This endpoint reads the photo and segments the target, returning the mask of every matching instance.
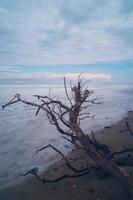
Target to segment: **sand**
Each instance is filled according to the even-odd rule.
[[[128,200],[127,196],[117,181],[110,177],[104,179],[100,179],[93,173],[83,176],[79,178],[71,179],[66,179],[54,184],[47,184],[43,185],[35,178],[29,175],[29,179],[26,179],[22,184],[3,189],[0,192],[0,200]],[[98,141],[108,144],[113,151],[120,150],[127,147],[133,147],[133,136],[129,132],[125,124],[125,121],[128,121],[132,130],[133,130],[133,111],[129,111],[127,117],[115,124],[111,124],[113,126],[104,128],[103,130],[95,134]],[[64,165],[64,161],[60,160],[41,175],[42,177],[46,177],[50,179],[61,176],[62,174],[66,174],[71,173],[69,169]],[[77,167],[84,165],[83,161],[75,160],[73,159],[83,156],[83,152],[76,149],[70,153],[69,153],[68,157],[71,161]],[[126,167],[127,176],[130,181],[130,183],[133,182],[133,169],[130,167]],[[133,195],[133,185],[130,185],[130,190]]]

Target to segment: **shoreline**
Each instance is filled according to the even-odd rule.
[[[66,179],[59,182],[58,183],[42,185],[36,178],[30,176],[23,182],[15,186],[11,186],[4,189],[0,190],[0,199],[5,200],[34,200],[38,199],[40,200],[44,199],[49,200],[64,200],[68,199],[72,200],[76,199],[77,200],[85,199],[85,200],[89,199],[91,200],[95,199],[104,200],[126,200],[127,198],[124,192],[119,183],[110,177],[106,179],[100,180],[92,173],[91,174],[79,178],[71,179]],[[113,151],[121,149],[125,147],[133,147],[133,136],[129,133],[125,124],[125,121],[128,121],[133,131],[133,111],[129,111],[125,117],[117,123],[105,128],[102,130],[95,133],[95,137],[99,142],[104,143],[110,146]],[[40,175],[52,179],[61,175],[70,173],[69,169],[64,165],[63,159],[62,159],[56,163],[48,168],[49,169],[45,171]],[[82,156],[83,152],[78,150],[74,150],[69,153],[67,157],[70,159],[74,159]],[[129,168],[129,173],[133,181],[133,169]],[[81,161],[74,161],[73,164],[78,167],[81,163]],[[117,192],[116,190],[117,187]]]

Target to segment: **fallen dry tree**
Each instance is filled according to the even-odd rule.
[[[33,106],[37,108],[36,115],[38,115],[39,111],[44,111],[51,125],[54,125],[58,132],[67,140],[73,144],[78,148],[80,148],[86,152],[86,155],[94,162],[88,162],[86,158],[86,167],[78,169],[73,166],[69,161],[63,154],[63,153],[56,148],[50,144],[37,150],[36,154],[37,153],[47,148],[51,148],[59,154],[64,160],[67,167],[74,173],[71,175],[67,174],[53,180],[50,180],[40,177],[37,172],[37,167],[27,172],[25,175],[29,174],[35,175],[40,182],[45,183],[51,183],[59,181],[66,178],[74,178],[82,176],[88,174],[92,171],[95,171],[99,176],[104,177],[110,175],[116,179],[121,185],[129,197],[129,190],[127,178],[125,176],[121,167],[128,166],[133,166],[133,157],[129,156],[129,152],[133,152],[133,148],[123,149],[118,152],[112,152],[106,144],[102,144],[97,141],[92,130],[90,135],[86,134],[82,129],[80,125],[81,121],[87,118],[94,118],[88,111],[90,104],[97,104],[101,103],[100,98],[91,98],[94,91],[90,90],[86,87],[86,83],[79,77],[77,85],[73,86],[70,85],[71,96],[68,92],[65,77],[64,80],[64,86],[66,97],[68,101],[68,104],[65,104],[57,98],[51,97],[50,95],[46,96],[34,95],[34,97],[38,98],[38,103],[30,102],[23,99],[21,97],[19,94],[16,94],[13,99],[10,100],[7,104],[3,105],[3,109],[8,106],[15,103],[21,102],[28,105]],[[125,155],[121,159],[117,156],[121,154]],[[131,133],[131,130],[128,123],[127,125]]]

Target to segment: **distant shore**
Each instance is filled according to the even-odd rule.
[[[0,200],[59,200],[116,200],[127,200],[127,196],[117,181],[108,176],[108,178],[99,180],[93,172],[92,174],[84,176],[79,178],[71,179],[66,179],[59,182],[58,183],[42,185],[36,178],[32,177],[25,180],[25,182],[20,185],[7,188],[0,191]],[[120,150],[126,147],[133,147],[133,136],[129,132],[125,124],[125,121],[129,123],[132,130],[133,130],[133,111],[129,111],[126,117],[117,123],[109,127],[106,127],[95,135],[98,141],[102,143],[108,144],[113,151]],[[55,164],[42,174],[42,176],[52,179],[61,175],[65,173],[66,174],[70,173],[69,169],[64,165],[64,161],[61,160]],[[74,162],[72,163],[78,167],[80,161],[74,161],[74,159],[80,157],[84,152],[75,150],[68,154],[68,158]],[[133,169],[126,167],[127,171],[133,183]],[[132,190],[131,192],[133,194],[133,189],[129,188]]]

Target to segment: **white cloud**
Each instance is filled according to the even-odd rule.
[[[66,77],[67,80],[78,80],[79,74],[81,73],[73,73],[75,72],[69,73],[56,73],[44,72],[30,73],[26,73],[18,71],[14,69],[10,70],[6,69],[4,72],[4,69],[0,75],[0,79],[31,79],[36,80],[34,79],[42,80],[42,79],[51,81],[55,80],[53,81],[63,80],[63,77]],[[109,74],[103,73],[89,73],[87,72],[82,74],[82,78],[86,80],[111,80],[111,76]]]
[[[63,79],[63,77],[66,77],[67,80],[77,80],[79,76],[79,73],[61,73],[63,74],[57,73],[43,73],[39,74],[40,73],[36,74],[36,77],[40,77],[48,79],[58,79],[56,80],[61,79]],[[108,74],[100,73],[102,74],[98,73],[85,73],[81,76],[85,79],[88,80],[96,79],[97,81],[97,79],[100,80],[111,80],[111,76]]]

